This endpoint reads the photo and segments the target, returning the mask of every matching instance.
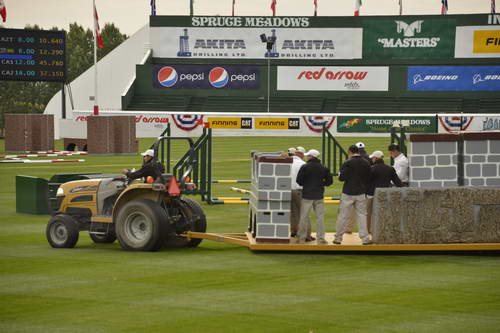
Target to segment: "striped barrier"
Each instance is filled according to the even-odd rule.
[[[32,154],[28,154],[8,155],[0,155],[0,158],[8,159],[19,158],[28,158],[47,157],[70,156],[77,155],[88,155],[88,153],[86,152],[77,152],[73,153],[67,152],[63,152],[65,153],[48,153]]]
[[[251,183],[251,180],[212,180],[212,183],[226,184],[229,183]]]
[[[246,194],[250,194],[251,192],[251,191],[239,188],[233,187],[231,187],[230,190],[236,192]]]
[[[56,163],[85,162],[85,160],[83,159],[70,160],[66,159],[62,159],[44,160],[38,160],[20,159],[14,159],[10,160],[4,160],[0,161],[0,163]]]
[[[225,197],[222,197],[218,198],[213,198],[212,204],[248,204],[249,200],[246,198],[237,198]],[[339,204],[341,200],[329,200],[325,199],[323,204]]]

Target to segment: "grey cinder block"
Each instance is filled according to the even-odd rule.
[[[450,155],[439,155],[438,158],[438,165],[450,165],[451,163],[451,159]]]
[[[276,226],[271,224],[261,224],[257,223],[257,237],[265,237],[274,238],[275,236],[275,234]]]
[[[482,178],[472,178],[474,179],[470,179],[470,185],[475,186],[484,186],[485,184],[485,180]]]
[[[260,168],[259,176],[273,176],[274,174],[274,165],[270,163],[259,163],[259,170]]]
[[[487,141],[465,141],[465,153],[470,154],[486,154],[488,149],[487,145]]]
[[[437,161],[436,156],[432,155],[428,156],[425,156],[426,166],[435,166]]]
[[[410,159],[410,167],[417,167],[424,166],[424,157],[422,156],[411,156]]]
[[[491,140],[489,141],[490,149],[490,153],[493,154],[500,154],[500,140]]]
[[[276,237],[283,238],[289,238],[290,228],[289,224],[287,225],[277,225],[276,228]]]
[[[496,177],[497,175],[497,165],[495,164],[483,164],[482,167],[482,176],[485,177]]]
[[[421,155],[432,154],[434,153],[433,148],[433,142],[412,142],[412,155]]]
[[[500,155],[489,155],[488,158],[488,162],[500,162]]]
[[[438,188],[443,187],[443,182],[439,181],[424,181],[420,182],[420,187],[431,188]]]
[[[276,191],[273,191],[269,192],[269,200],[282,200],[281,192]]]
[[[413,181],[414,180],[427,180],[431,179],[431,168],[412,168],[411,173]]]
[[[444,181],[443,184],[444,187],[456,187],[458,186],[458,182],[456,181]]]
[[[271,223],[271,217],[272,215],[270,211],[267,212],[257,211],[257,213],[256,217],[257,223]]]
[[[457,169],[454,165],[450,167],[436,167],[433,169],[434,179],[439,180],[445,180],[456,179],[457,177]]]
[[[291,191],[284,191],[286,192],[282,192],[282,201],[291,201]]]
[[[272,223],[275,224],[286,224],[290,222],[290,212],[272,212]]]
[[[274,177],[259,177],[258,182],[258,188],[264,190],[274,190],[276,187],[276,182]]]
[[[465,167],[465,173],[466,177],[480,177],[481,175],[481,169],[480,164],[467,164]]]
[[[482,163],[486,161],[486,157],[482,155],[474,155],[476,156],[472,156],[472,162],[475,163]]]
[[[289,177],[283,177],[281,178],[277,178],[276,187],[276,189],[281,191],[286,190],[291,190],[291,178]]]
[[[435,142],[435,153],[438,154],[455,154],[457,153],[457,149],[458,147],[456,142]]]
[[[275,175],[278,176],[290,176],[291,172],[291,164],[277,164],[275,168]]]
[[[486,179],[486,185],[489,186],[500,186],[500,178],[494,178],[490,179]]]

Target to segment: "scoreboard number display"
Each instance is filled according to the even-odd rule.
[[[62,31],[32,30],[18,29],[0,29],[0,80],[33,81],[42,81],[65,82],[66,78],[66,33]]]

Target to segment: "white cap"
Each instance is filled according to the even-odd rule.
[[[288,153],[295,153],[296,151],[296,149],[292,147],[288,149]]]
[[[368,157],[371,158],[375,157],[379,159],[380,159],[384,157],[384,155],[382,151],[375,151]]]
[[[355,145],[359,148],[365,148],[365,144],[362,142],[357,142]]]
[[[301,153],[305,154],[306,151],[304,147],[300,146],[299,145],[296,149],[296,151]]]
[[[144,152],[140,154],[143,156],[149,156],[154,157],[154,151],[153,149],[149,149]]]
[[[320,155],[319,151],[315,150],[316,149],[312,149],[308,151],[305,155],[306,156],[311,156],[317,158],[319,155],[320,157]]]

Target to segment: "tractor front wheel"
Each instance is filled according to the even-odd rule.
[[[125,204],[119,211],[116,218],[115,229],[117,237],[123,249],[135,251],[158,251],[163,244],[166,231],[166,223],[167,217],[161,206],[151,200],[143,199],[135,199]]]
[[[49,243],[52,247],[57,248],[73,248],[76,244],[78,240],[79,236],[79,231],[78,222],[72,217],[68,215],[64,214],[59,214],[52,217],[49,221],[46,228],[46,236]]]

